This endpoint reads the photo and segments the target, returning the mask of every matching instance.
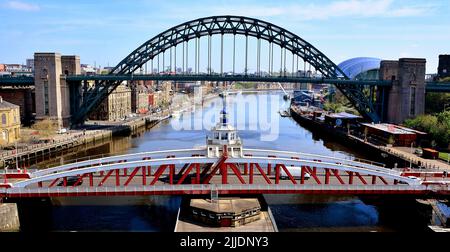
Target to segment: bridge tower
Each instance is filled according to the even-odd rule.
[[[386,122],[399,124],[404,122],[407,119],[412,118],[424,113],[425,109],[425,70],[426,60],[424,59],[408,58],[402,58],[397,61],[381,61],[380,66],[380,80],[392,80],[393,82],[392,87],[388,90],[387,99],[384,105],[388,108],[384,117]]]
[[[55,122],[60,128],[70,126],[70,119],[71,115],[70,106],[70,90],[65,78],[66,75],[80,74],[81,70],[79,56],[62,56],[58,53],[35,53],[34,58],[35,69],[36,119],[38,120],[49,119]]]

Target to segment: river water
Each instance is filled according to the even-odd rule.
[[[363,199],[350,196],[272,195],[265,196],[280,231],[381,231],[426,230],[426,220],[418,212],[412,200]],[[119,197],[113,198],[91,197],[82,197],[75,199],[54,198],[48,217],[48,225],[40,229],[59,231],[173,231],[177,213],[181,200],[180,196],[150,196],[148,197]],[[304,152],[346,158],[363,158],[368,159],[368,155],[349,148],[338,143],[324,140],[298,125],[291,117],[280,117],[278,110],[288,108],[288,103],[283,100],[282,93],[269,94],[265,93],[250,93],[230,96],[227,100],[227,110],[231,121],[238,129],[245,148],[271,149]],[[86,149],[80,149],[75,153],[69,153],[37,164],[42,167],[89,155],[129,153],[155,150],[188,148],[205,145],[205,136],[218,118],[219,111],[222,110],[222,100],[218,98],[206,102],[178,118],[172,118],[155,126],[151,129],[137,133],[133,136],[116,138]]]

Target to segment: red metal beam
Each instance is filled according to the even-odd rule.
[[[202,182],[204,184],[208,184],[211,179],[215,174],[222,166],[223,162],[224,164],[227,159],[227,156],[223,155],[219,160],[215,167],[213,167],[211,171],[208,175]],[[222,175],[222,181],[224,178],[222,173]],[[222,168],[221,171],[223,172]]]
[[[279,184],[280,176],[280,171],[279,166],[277,163],[275,166],[275,184]]]
[[[339,174],[339,170],[335,169],[332,169],[332,171],[335,177],[337,178],[340,183],[341,184],[345,184],[345,183],[342,178],[341,178]]]
[[[60,178],[56,178],[56,180],[55,178],[49,186],[49,188],[54,186],[59,179]]]
[[[249,184],[253,184],[254,168],[252,164],[250,163],[249,178]]]
[[[81,174],[83,175],[79,176],[78,180],[74,183],[72,187],[78,186],[81,182],[82,183],[83,178],[88,175],[87,173],[85,174]]]
[[[115,180],[116,186],[120,186],[120,171],[121,170],[117,169],[115,171]]]
[[[201,183],[200,178],[200,164],[196,164],[196,184],[200,184]]]
[[[178,172],[177,177],[182,176],[182,175],[185,171],[187,168],[191,166],[191,164],[187,163],[183,165],[182,169]]]
[[[89,186],[91,187],[95,186],[93,184],[93,173],[89,173]]]
[[[124,185],[124,186],[128,186],[128,185],[135,176],[140,169],[140,167],[136,167],[132,172],[129,177],[126,181]]]
[[[240,180],[241,184],[246,184],[244,179],[242,177],[240,172],[239,171],[238,167],[235,165],[237,164],[231,163],[227,164],[224,165],[229,165],[234,173],[238,178]]]
[[[305,170],[304,166],[301,166],[301,178],[300,183],[303,184],[304,184],[305,176]]]
[[[350,173],[348,170],[347,172],[349,175],[349,184],[352,185],[353,183],[353,178],[354,174],[351,170]]]
[[[169,167],[169,182],[172,186],[174,184],[173,182],[175,171],[175,166],[174,164],[170,164]]]
[[[115,170],[111,170],[107,172],[105,176],[104,176],[102,180],[98,185],[98,186],[102,186],[104,183],[114,171]]]
[[[147,179],[146,167],[144,166],[141,167],[142,173],[142,185],[145,185],[143,186],[147,185],[146,179]]]
[[[293,183],[293,184],[297,184],[297,181],[296,183],[295,179],[291,174],[284,164],[279,164],[279,165],[285,172],[288,176],[289,178]]]
[[[378,176],[372,175],[372,179],[371,183],[374,184],[376,184],[376,177]]]
[[[383,177],[379,176],[378,176],[383,183],[387,185],[388,185],[388,183]]]
[[[315,167],[312,170],[311,167],[307,166],[304,166],[304,167],[306,170],[311,176],[312,177],[313,177],[317,184],[321,184],[321,182],[318,177],[317,178],[316,171],[317,171]]]
[[[157,170],[155,173],[154,178],[151,182],[150,185],[154,185],[162,174],[168,165],[161,165]]]
[[[190,163],[188,167],[184,173],[178,181],[177,183],[178,185],[183,183],[183,182],[188,175],[196,164],[194,163]]]
[[[253,166],[252,165],[256,166],[256,167],[260,173],[261,174],[268,184],[272,184],[271,180],[269,179],[262,169],[258,163],[252,163],[249,165]]]
[[[356,175],[365,186],[367,183],[365,179],[357,172],[355,172]]]
[[[151,165],[147,166],[148,172],[148,176],[151,176],[151,166],[149,166]],[[143,160],[149,160],[152,158],[150,157],[144,157]]]
[[[329,181],[330,173],[328,168],[325,168],[325,184],[328,185],[329,183]]]
[[[228,169],[227,164],[223,162],[220,167],[220,173],[222,177],[222,184],[228,184],[227,176],[229,175],[227,173]]]

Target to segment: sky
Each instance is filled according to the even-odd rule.
[[[450,0],[425,1],[421,0],[338,0],[334,1],[274,0],[244,0],[236,1],[222,0],[218,1],[208,0],[193,1],[181,0],[98,0],[57,1],[43,0],[0,0],[0,63],[25,63],[26,59],[33,57],[34,52],[58,52],[64,55],[79,55],[82,63],[100,66],[114,66],[140,45],[160,33],[174,26],[193,19],[215,15],[240,15],[264,20],[282,27],[296,34],[313,45],[337,64],[349,58],[364,56],[385,59],[396,59],[404,57],[427,58],[427,73],[437,73],[438,54],[450,54]],[[225,59],[225,65],[230,66],[230,59]],[[215,40],[213,50],[218,48]]]

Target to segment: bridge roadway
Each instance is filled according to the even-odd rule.
[[[246,75],[225,75],[191,74],[156,74],[136,75],[132,74],[114,75],[110,74],[111,75],[72,75],[66,76],[67,81],[113,81],[149,80],[172,81],[226,81],[230,82],[237,81],[264,82],[298,83],[327,84],[332,84],[353,85],[390,87],[392,85],[392,81],[377,80],[353,80],[322,78],[313,78],[293,76],[268,76]],[[34,86],[34,77],[28,76],[19,76],[15,77],[7,76],[2,76],[0,79],[0,86]],[[450,93],[450,83],[436,82],[426,82],[426,92],[435,92]]]
[[[435,194],[446,195],[450,192],[448,186],[450,182],[448,175],[441,172],[428,173],[418,172],[407,172],[389,169],[375,164],[304,153],[269,150],[243,149],[243,155],[236,153],[214,157],[205,157],[206,150],[202,148],[192,149],[160,151],[137,153],[83,161],[28,173],[12,173],[2,174],[5,180],[0,186],[0,195],[8,197],[31,197],[101,195],[135,195],[158,194],[209,194],[213,190],[217,190],[220,194],[283,193],[375,194]],[[297,176],[282,180],[280,175],[283,170],[287,172],[289,166],[301,167],[303,180]],[[64,184],[65,179],[76,176],[79,180],[75,185]],[[310,178],[306,179],[305,174],[310,174]],[[153,169],[149,176],[149,166]],[[12,178],[20,179],[12,182]],[[419,177],[413,179],[407,176]]]

